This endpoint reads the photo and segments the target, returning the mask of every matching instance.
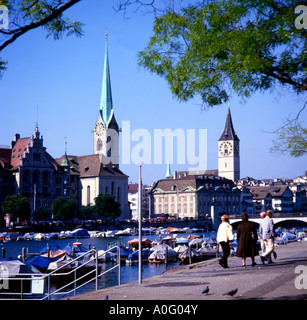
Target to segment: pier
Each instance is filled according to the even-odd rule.
[[[144,279],[141,285],[137,281],[130,283],[77,295],[68,299],[73,300],[121,300],[181,300],[185,301],[196,300],[300,300],[307,299],[307,241],[288,243],[287,245],[276,247],[277,258],[274,264],[266,265],[262,264],[258,255],[255,259],[257,265],[252,268],[250,258],[247,258],[247,268],[241,268],[241,258],[235,257],[229,257],[229,269],[223,269],[218,263],[217,259],[205,261],[185,266],[179,266],[168,270],[161,275]],[[226,295],[224,294],[234,289],[238,289],[237,293],[233,296]],[[202,290],[208,286],[209,294],[202,294]]]

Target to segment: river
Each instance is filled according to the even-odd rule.
[[[22,254],[22,248],[26,248],[27,252],[32,253],[38,253],[49,244],[58,245],[63,248],[68,244],[72,244],[77,239],[68,239],[37,240],[21,241],[15,241],[1,242],[0,249],[5,248],[5,257],[14,259]],[[94,247],[98,250],[106,250],[110,244],[124,244],[127,246],[128,241],[136,238],[138,236],[118,236],[120,237],[108,238],[88,238],[78,239],[86,249],[90,244],[92,249]],[[179,265],[180,261],[167,264],[157,264],[143,263],[142,268],[142,277],[143,279],[160,274],[168,269]],[[139,276],[138,264],[129,264],[121,263],[121,284],[137,281]],[[115,269],[99,279],[99,289],[110,287],[118,284],[118,271]],[[79,289],[77,292],[79,294],[95,290],[95,283],[94,281]],[[143,239],[146,238],[154,240],[166,237],[168,235],[159,235],[154,234],[150,235],[143,235]],[[215,237],[217,233],[211,232],[207,233],[197,233],[205,237]],[[102,263],[102,271],[112,266],[112,263]],[[60,295],[58,296],[54,296],[53,299],[68,298],[70,295]],[[190,234],[178,234],[178,237],[186,237]]]

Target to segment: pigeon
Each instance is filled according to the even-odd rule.
[[[224,295],[234,296],[237,292],[238,290],[238,288],[235,289],[223,294]]]
[[[106,297],[101,300],[109,300],[108,294]]]
[[[207,295],[209,292],[209,287],[208,286],[206,287],[202,290],[202,294],[203,294]]]

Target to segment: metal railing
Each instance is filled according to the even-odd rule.
[[[77,290],[95,280],[95,290],[98,291],[98,279],[109,272],[110,272],[118,267],[118,285],[121,285],[121,262],[120,246],[115,246],[102,253],[104,254],[116,248],[117,250],[117,255],[116,264],[110,268],[100,273],[99,272],[99,266],[98,262],[99,258],[98,253],[96,249],[92,249],[82,254],[76,258],[68,261],[63,265],[47,274],[19,274],[15,277],[11,274],[0,274],[0,289],[4,288],[13,282],[20,282],[20,286],[16,285],[20,291],[8,292],[0,290],[0,299],[6,299],[7,301],[9,295],[15,299],[19,299],[23,300],[25,297],[29,296],[28,300],[49,300],[56,295],[69,295],[73,292],[73,296],[77,294]],[[63,281],[64,285],[51,292],[52,277],[57,277],[57,283],[61,283],[61,279],[65,277],[67,279],[74,278],[70,281]],[[89,264],[93,264],[94,261],[94,266],[87,272],[78,275],[78,271],[83,270],[80,268],[84,268]],[[26,292],[25,287],[25,283],[29,287],[33,288],[33,282],[38,287],[38,291],[29,290],[32,292]],[[86,261],[80,264],[80,260],[89,255],[90,253],[93,258]],[[67,272],[64,272],[66,267],[73,266],[77,265]],[[77,284],[82,280],[81,284]],[[68,288],[69,290],[65,291],[63,291]],[[47,286],[47,293],[46,290],[46,284]],[[30,281],[32,283],[26,283]]]

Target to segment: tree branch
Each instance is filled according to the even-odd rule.
[[[67,2],[64,2],[64,5],[59,8],[52,10],[52,13],[45,18],[40,20],[36,22],[33,22],[20,28],[13,31],[11,31],[15,34],[9,39],[2,44],[0,46],[0,51],[1,51],[6,47],[13,42],[19,37],[29,31],[44,25],[49,22],[50,22],[58,17],[66,10],[71,7],[75,4],[81,1],[82,0],[71,0]],[[4,32],[3,32],[1,33],[8,34]]]

